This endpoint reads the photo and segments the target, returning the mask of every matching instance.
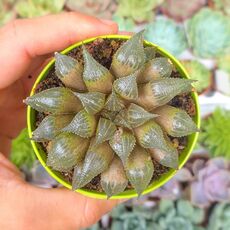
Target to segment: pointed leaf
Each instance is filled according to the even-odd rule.
[[[61,130],[71,122],[74,116],[74,114],[68,114],[64,115],[50,115],[45,117],[39,125],[33,132],[32,137],[33,140],[37,142],[48,140],[52,140],[54,137],[62,132]]]
[[[138,146],[136,146],[127,161],[126,168],[126,174],[130,182],[137,192],[139,196],[141,195],[143,191],[147,188],[152,178],[154,170],[154,166],[152,162],[151,158],[148,152],[144,149]]]
[[[95,116],[88,113],[84,110],[82,110],[78,113],[77,113],[69,125],[66,126],[62,131],[66,132],[70,132],[86,138],[91,137],[94,135],[96,129],[97,121]]]
[[[132,127],[128,120],[127,114],[127,110],[125,109],[124,109],[120,111],[116,116],[114,120],[114,124],[116,124],[118,126],[127,128],[131,130],[132,130]]]
[[[114,195],[116,195],[124,191],[128,184],[128,179],[127,181],[126,175],[121,161],[118,157],[114,156],[113,160],[109,166],[109,168],[101,174],[101,184],[102,188],[105,192],[106,193],[108,198],[109,198]]]
[[[49,112],[55,114],[75,113],[81,110],[82,109],[82,105],[78,98],[75,96],[71,90],[63,87],[54,87],[56,88],[51,88],[38,93],[30,97],[27,97],[23,102],[30,106],[34,109],[40,112]]]
[[[83,70],[83,66],[75,59],[69,56],[61,54],[56,52],[55,55],[55,60],[56,58],[55,65],[55,70],[56,74],[58,77],[64,84],[66,86],[77,90],[84,91],[86,90],[86,87],[82,77]]]
[[[115,124],[111,121],[107,119],[103,118],[100,118],[99,122],[97,127],[95,144],[99,144],[111,139],[113,136],[116,130],[116,128]]]
[[[136,79],[136,73],[135,73],[128,76],[120,78],[114,81],[113,87],[117,94],[118,94],[123,98],[127,100],[137,99],[138,97],[138,91]]]
[[[151,120],[140,126],[134,129],[136,136],[136,137],[140,145],[144,148],[156,148],[164,151],[168,153],[173,153],[178,151],[172,146],[172,145],[166,138],[161,128],[157,123],[152,120]]]
[[[146,62],[147,61],[154,59],[156,55],[156,48],[154,47],[145,47],[144,50],[146,58]]]
[[[170,135],[174,137],[177,137],[186,136],[192,133],[197,132],[199,131],[196,125],[190,116],[184,111],[180,109],[170,106],[167,105],[160,107],[153,111],[155,112],[160,115],[160,116],[156,118],[157,123],[160,124],[163,129]]]
[[[133,73],[143,65],[145,61],[145,54],[143,46],[143,35],[144,31],[142,31],[134,35],[126,42],[120,47],[114,55],[112,60],[111,69],[112,73],[116,76],[116,78],[124,77]]]
[[[121,127],[120,129],[116,131],[113,137],[109,142],[109,143],[111,147],[118,156],[119,156],[125,166],[125,164],[127,159],[134,148],[136,140],[133,134],[127,131],[124,131]]]
[[[128,108],[127,112],[127,116],[129,124],[134,128],[139,126],[143,124],[153,118],[158,117],[158,115],[156,114],[149,113],[149,112],[145,110],[141,107],[133,103],[132,102]]]
[[[83,79],[89,91],[94,91],[104,93],[106,94],[111,92],[112,90],[113,77],[107,68],[106,68],[96,61],[86,49],[87,48],[83,47],[84,68],[83,75]]]
[[[112,92],[108,97],[105,104],[104,108],[111,111],[120,111],[125,106],[123,101],[113,90]]]
[[[177,95],[184,93],[189,92],[192,90],[192,85],[190,84],[194,82],[194,80],[178,78],[161,78],[153,80],[149,83],[141,85],[138,92],[139,94],[139,98],[137,99],[137,103],[143,107],[148,110],[151,110],[155,108],[163,105],[167,103],[173,98]]]
[[[171,61],[167,58],[163,57],[157,57],[159,58],[155,58],[147,62],[144,67],[144,71],[138,76],[137,81],[139,83],[146,83],[152,80],[163,77],[169,78],[171,74],[173,69],[173,65]]]
[[[72,185],[74,190],[84,187],[87,184],[95,177],[106,170],[109,166],[112,160],[114,155],[112,150],[107,142],[103,142],[105,143],[100,144],[95,147],[90,148],[86,154],[84,161],[84,162],[81,168],[75,169],[73,177],[73,183]]]
[[[62,133],[57,136],[56,136],[54,140],[51,141],[49,146],[48,151],[47,165],[58,171],[64,172],[72,170],[77,163],[82,161],[88,148],[89,144],[89,140],[87,139],[82,138],[74,134],[70,133]]]
[[[74,93],[79,99],[81,102],[84,108],[87,112],[91,114],[95,114],[99,112],[103,109],[105,102],[105,94],[98,92],[89,92],[87,93]]]
[[[158,149],[154,149],[152,148],[148,150],[150,152],[152,157],[158,162],[162,165],[168,167],[176,169],[178,169],[179,162],[178,158],[178,154],[177,151],[166,152]]]

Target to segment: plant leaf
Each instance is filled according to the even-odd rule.
[[[100,118],[97,128],[95,142],[95,144],[99,144],[106,141],[111,139],[113,136],[116,130],[116,127],[114,123],[113,122],[109,120],[104,118]]]
[[[85,138],[92,137],[96,131],[97,121],[95,116],[86,112],[85,110],[81,110],[81,111],[77,113],[69,125],[62,129],[62,131],[66,132],[70,132],[78,135]]]
[[[128,178],[130,182],[137,192],[139,196],[140,196],[145,189],[146,189],[150,182],[153,175],[154,169],[154,168],[150,155],[142,148],[138,146],[136,146],[127,161],[126,168],[126,173]]]
[[[37,142],[41,142],[47,140],[52,140],[54,137],[62,132],[62,129],[70,123],[74,117],[74,114],[65,114],[61,115],[49,115],[44,118],[37,128],[33,131],[32,136],[32,140],[36,141]]]
[[[134,148],[136,140],[132,133],[131,133],[120,128],[120,129],[116,131],[112,139],[110,139],[109,143],[111,147],[118,156],[119,156],[125,166],[125,164],[127,159]]]
[[[106,170],[109,166],[112,160],[114,155],[112,150],[107,142],[98,145],[94,147],[90,148],[86,154],[83,165],[79,168],[76,166],[74,171],[73,180],[72,187],[73,185],[73,190],[75,190],[83,187],[88,183],[95,177]]]
[[[103,109],[105,102],[105,94],[98,92],[89,92],[87,93],[74,93],[79,99],[81,102],[84,108],[87,112],[91,114],[95,114],[99,112]]]
[[[69,171],[74,168],[75,165],[83,160],[89,145],[89,140],[87,139],[81,138],[81,137],[71,133],[61,133],[53,139],[48,147],[48,152],[47,165],[58,171],[65,172]]]
[[[81,102],[78,99],[71,90],[63,87],[54,87],[56,88],[51,88],[35,94],[35,95],[26,98],[23,102],[30,106],[34,109],[40,112],[49,112],[55,114],[60,114],[75,113],[81,110],[82,108]]]
[[[106,193],[108,198],[109,198],[114,195],[118,194],[124,191],[128,184],[128,180],[127,180],[125,172],[121,161],[118,157],[114,157],[108,169],[101,174],[101,184],[102,188]]]

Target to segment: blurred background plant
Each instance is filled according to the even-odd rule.
[[[0,27],[16,18],[31,18],[64,11],[78,11],[101,18],[117,21],[120,30],[125,31],[136,32],[146,28],[145,35],[146,39],[162,47],[180,59],[191,78],[198,80],[194,86],[199,95],[199,99],[201,108],[202,122],[199,140],[190,159],[182,169],[165,185],[149,194],[138,199],[133,199],[118,207],[110,214],[106,215],[96,224],[88,229],[95,230],[111,229],[128,230],[154,229],[159,230],[200,230],[204,229],[213,230],[230,230],[230,224],[230,116],[230,0],[142,0],[50,0],[0,0]],[[46,172],[34,155],[27,133],[26,128],[13,142],[12,146],[11,161],[19,167],[28,182],[41,187],[48,188],[60,186]]]

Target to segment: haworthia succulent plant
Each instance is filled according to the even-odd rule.
[[[187,135],[197,131],[196,127],[189,115],[183,110],[165,105],[176,96],[183,93],[189,93],[192,89],[192,80],[172,77],[171,73],[176,70],[173,62],[167,57],[159,57],[156,47],[144,47],[143,40],[143,30],[133,36],[126,42],[121,44],[113,55],[110,69],[97,62],[86,47],[82,45],[83,53],[83,60],[77,60],[61,54],[56,54],[56,73],[65,86],[48,89],[27,98],[24,102],[39,112],[43,112],[46,117],[33,133],[33,140],[38,141],[49,141],[47,148],[48,154],[47,165],[55,170],[68,173],[74,169],[72,184],[73,190],[83,188],[96,177],[108,197],[121,193],[130,185],[136,190],[139,196],[149,186],[154,174],[154,168],[153,161],[171,168],[178,169],[178,154],[177,150],[170,141],[167,134],[177,137]],[[162,108],[170,108],[168,112],[162,113]]]

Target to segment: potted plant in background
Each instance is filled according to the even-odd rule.
[[[125,198],[132,197],[150,192],[163,184],[173,176],[176,172],[187,160],[195,144],[198,134],[199,122],[199,110],[196,93],[191,92],[193,80],[189,79],[184,69],[176,59],[165,51],[149,42],[143,41],[143,30],[132,37],[127,36],[113,35],[90,39],[76,44],[68,48],[61,54],[56,53],[54,59],[43,70],[35,83],[30,96],[25,101],[28,106],[28,122],[29,132],[35,152],[42,164],[53,177],[66,187],[76,189],[81,193],[96,198]]]

